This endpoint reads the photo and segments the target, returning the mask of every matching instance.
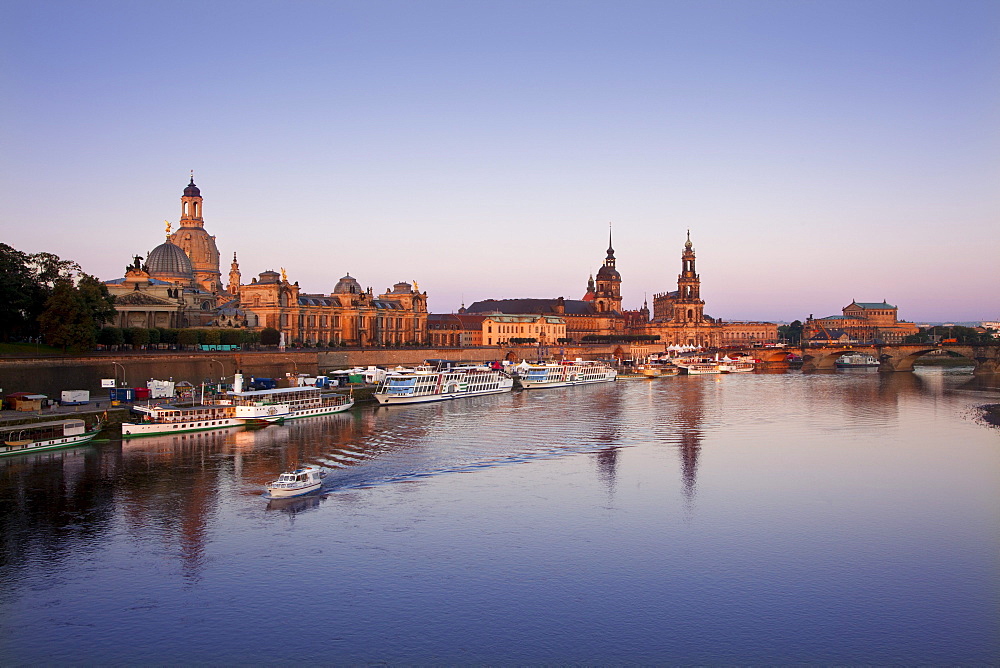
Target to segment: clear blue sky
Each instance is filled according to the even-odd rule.
[[[225,274],[235,249],[245,277],[281,267],[308,292],[328,292],[346,271],[379,292],[399,280],[417,280],[437,313],[483,298],[582,296],[588,276],[602,264],[611,220],[626,308],[638,308],[646,295],[675,289],[685,231],[691,229],[709,315],[726,318],[789,319],[835,314],[852,300],[894,302],[911,321],[1000,318],[1000,1],[670,2],[378,2],[180,2],[4,0],[0,38],[3,103],[0,107],[0,166],[4,187],[0,240],[26,252],[52,251],[104,279],[120,277],[133,254],[145,254],[163,239],[163,220],[179,218],[179,197],[192,168],[205,199],[206,228],[217,237]]]

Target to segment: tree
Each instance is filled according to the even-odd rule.
[[[31,256],[0,242],[0,340],[7,341],[15,338],[36,336],[37,332],[37,324],[35,320],[38,311],[36,303],[41,295],[33,272],[29,265]]]
[[[793,344],[798,344],[801,340],[803,329],[804,327],[802,322],[798,320],[795,320],[788,325],[781,325],[777,327],[779,338],[783,339],[787,342]]]
[[[150,345],[157,345],[161,342],[160,329],[156,328],[151,328],[147,330],[147,338]]]
[[[263,329],[260,333],[260,345],[279,345],[280,341],[280,333],[277,329],[270,327]]]
[[[41,333],[47,344],[55,346],[61,346],[63,350],[72,349],[76,351],[91,349],[96,344],[97,334],[97,327],[91,310],[81,294],[69,279],[58,279],[55,284],[52,293],[45,302],[43,313],[37,318]]]
[[[199,331],[199,342],[206,345],[216,345],[220,344],[221,338],[221,332],[217,329],[207,329]]]
[[[178,331],[177,342],[180,346],[198,345],[198,334],[196,330],[190,329],[182,329]]]
[[[149,343],[149,331],[145,328],[136,327],[126,328],[124,333],[126,343],[134,347],[137,347],[145,345]]]
[[[97,343],[108,347],[124,345],[124,334],[122,329],[118,327],[113,327],[105,326],[98,332]]]

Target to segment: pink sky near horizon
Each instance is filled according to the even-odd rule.
[[[0,160],[7,196],[0,218],[1,241],[28,252],[52,251],[105,280],[120,277],[134,254],[144,255],[163,240],[163,220],[178,221],[180,195],[191,168],[204,195],[206,228],[217,237],[224,278],[235,250],[245,279],[280,266],[308,292],[327,293],[347,271],[378,292],[401,280],[418,282],[436,313],[487,298],[580,297],[604,258],[610,220],[626,309],[676,287],[682,245],[690,228],[708,314],[725,319],[789,320],[836,314],[853,300],[896,303],[901,318],[918,322],[1000,320],[1000,4],[988,2],[836,2],[522,2],[134,3],[99,1],[80,5],[45,1],[9,3],[0,41],[8,104],[0,108],[3,145]]]

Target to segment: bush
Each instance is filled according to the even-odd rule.
[[[224,345],[238,345],[242,343],[242,331],[238,329],[223,329],[220,333],[220,343]]]
[[[219,345],[221,338],[221,332],[217,329],[206,329],[202,330],[199,330],[199,335],[198,339],[200,344],[207,345]]]
[[[160,330],[157,328],[152,328],[147,330],[148,343],[152,345],[158,345],[161,341]]]
[[[198,331],[193,329],[183,329],[178,331],[177,343],[182,346],[198,345],[199,341]]]
[[[145,328],[133,327],[125,329],[124,334],[125,342],[129,345],[136,347],[148,344],[149,342],[149,330]]]
[[[260,345],[273,346],[279,345],[281,336],[280,332],[277,329],[270,327],[263,329],[260,333]]]

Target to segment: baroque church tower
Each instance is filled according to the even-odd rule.
[[[181,212],[180,227],[168,240],[183,249],[191,261],[195,283],[203,290],[213,293],[223,292],[220,269],[220,255],[214,238],[205,231],[202,213],[202,199],[199,188],[195,185],[192,174],[190,182],[183,192],[181,199]]]
[[[596,281],[596,287],[593,291],[593,299],[595,307],[598,312],[605,312],[612,311],[621,312],[622,299],[621,294],[621,277],[616,268],[616,261],[611,239],[611,234],[609,230],[609,246],[604,264],[598,271]]]
[[[695,269],[695,261],[696,257],[690,237],[690,231],[688,231],[687,238],[682,255],[682,271],[678,277],[678,286],[677,297],[674,303],[673,321],[678,322],[701,322],[704,318],[703,313],[705,301],[700,298],[700,278]]]
[[[236,252],[234,251],[233,256],[233,260],[231,264],[231,268],[229,274],[229,280],[228,291],[231,296],[235,298],[239,297],[240,286],[241,282],[241,273],[240,271]]]

